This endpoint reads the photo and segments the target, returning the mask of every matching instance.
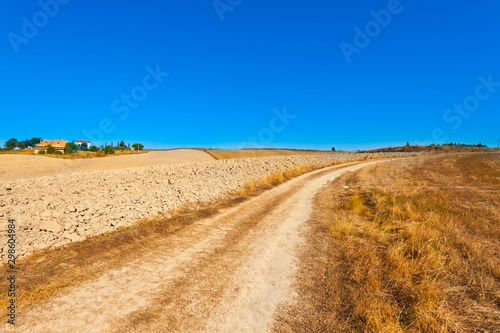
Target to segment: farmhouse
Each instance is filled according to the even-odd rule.
[[[60,151],[64,154],[65,147],[68,142],[68,141],[61,139],[52,140],[48,139],[43,139],[39,144],[34,147],[34,153],[38,155],[38,152],[42,150],[46,151],[49,145],[51,145],[56,151]]]
[[[74,144],[78,146],[83,146],[81,145],[86,144],[87,148],[89,148],[91,146],[90,141],[86,140],[76,140],[75,139]]]

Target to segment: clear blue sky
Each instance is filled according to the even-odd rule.
[[[398,1],[348,0],[275,1],[261,0],[231,0],[205,1],[130,1],[60,0],[56,9],[54,0],[42,1],[7,1],[0,15],[0,74],[1,109],[0,144],[13,137],[22,140],[36,136],[71,140],[91,138],[94,144],[120,140],[144,142],[148,148],[187,146],[216,147],[266,146],[328,149],[333,146],[347,150],[411,143],[451,142],[484,143],[495,147],[500,134],[500,3],[494,0],[456,1],[404,0]],[[156,81],[148,72],[161,71]],[[467,109],[452,108],[468,102]]]

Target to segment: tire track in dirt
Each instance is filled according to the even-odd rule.
[[[291,300],[293,296],[290,286],[295,270],[295,250],[301,239],[298,233],[312,210],[312,198],[321,187],[345,172],[354,170],[377,162],[367,162],[331,167],[301,176],[224,212],[213,218],[200,221],[159,242],[158,249],[121,267],[112,269],[90,282],[77,285],[63,294],[47,300],[44,304],[19,315],[19,328],[24,332],[62,332],[145,331],[154,332],[177,331],[213,331],[224,332],[247,331],[266,331],[278,306]]]

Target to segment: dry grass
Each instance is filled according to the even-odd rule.
[[[229,159],[251,157],[281,156],[288,155],[302,155],[325,154],[335,154],[335,152],[327,151],[306,150],[280,149],[202,149],[207,153],[216,159]]]
[[[308,241],[308,250],[303,254],[302,281],[298,284],[302,294],[298,303],[283,312],[276,327],[276,331],[300,331],[307,327],[313,331],[422,332],[460,332],[471,331],[500,332],[500,188],[500,154],[463,154],[434,157],[425,157],[381,164],[341,178],[317,196],[317,207]],[[349,189],[342,188],[347,184]]]
[[[5,154],[24,155],[29,155],[34,154],[34,149],[27,149],[13,150],[15,149],[10,150],[4,149],[0,149],[0,154]]]

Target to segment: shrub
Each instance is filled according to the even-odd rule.
[[[63,155],[63,153],[62,152],[57,150],[58,151],[54,151],[54,155]]]
[[[49,154],[53,154],[55,153],[55,149],[52,145],[48,145],[46,153]]]
[[[114,146],[109,145],[104,148],[104,152],[107,154],[114,154],[115,152],[114,148],[112,147]]]
[[[45,150],[41,150],[37,153],[40,154],[46,154],[46,151]]]
[[[98,147],[94,145],[90,147],[89,150],[95,152],[99,151],[99,147]]]

